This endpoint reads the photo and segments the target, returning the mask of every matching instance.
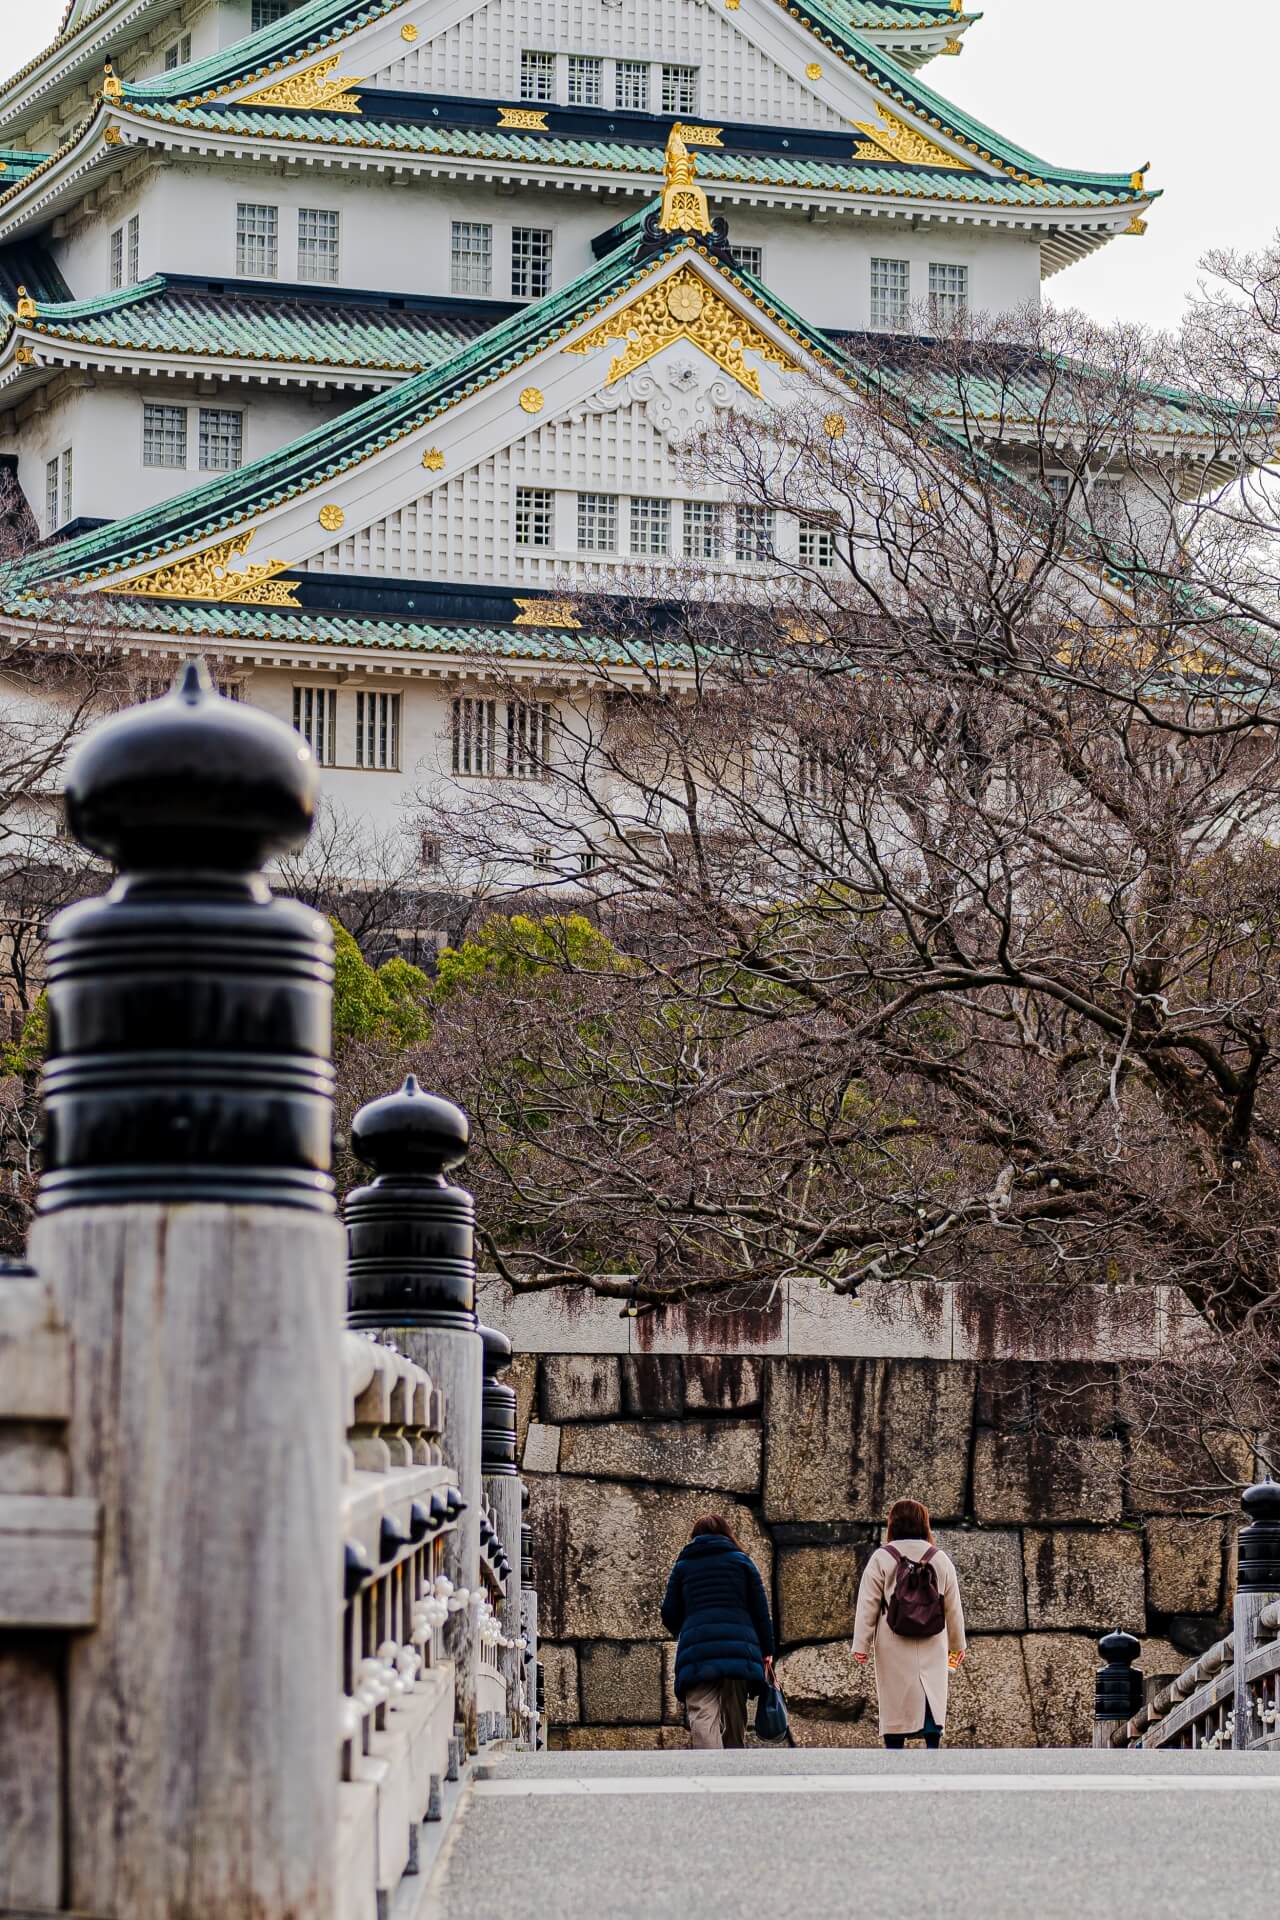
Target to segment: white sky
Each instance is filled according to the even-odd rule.
[[[1121,318],[1159,325],[1175,324],[1204,250],[1217,245],[1262,246],[1280,220],[1271,134],[1280,61],[1280,6],[1270,0],[1103,0],[985,0],[985,18],[967,34],[962,57],[932,62],[923,76],[943,94],[1046,160],[1093,170],[1128,171],[1150,159],[1149,184],[1165,189],[1144,239],[1117,238],[1089,260],[1052,279],[1047,292],[1059,303],[1080,305],[1100,320]],[[0,72],[12,72],[54,36],[64,0],[0,0]]]

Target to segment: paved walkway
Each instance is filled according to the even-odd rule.
[[[846,1920],[935,1920],[1119,1920],[1127,1914],[1195,1920],[1223,1909],[1273,1913],[1280,1902],[1280,1760],[1267,1756],[1100,1755],[1070,1751],[883,1754],[813,1750],[722,1754],[561,1754],[512,1758],[484,1769],[449,1838],[428,1909],[432,1920],[487,1920],[507,1910],[551,1920]]]

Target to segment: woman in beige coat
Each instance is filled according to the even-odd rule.
[[[913,1500],[899,1500],[890,1508],[885,1538],[904,1559],[918,1562],[929,1556],[946,1620],[942,1628],[928,1637],[905,1637],[889,1627],[887,1613],[899,1576],[898,1561],[882,1545],[869,1558],[859,1588],[854,1633],[854,1659],[863,1666],[874,1648],[880,1731],[886,1748],[902,1748],[907,1738],[924,1738],[927,1748],[939,1747],[947,1711],[949,1671],[963,1661],[966,1645],[963,1613],[955,1568],[948,1556],[934,1545],[927,1507]]]

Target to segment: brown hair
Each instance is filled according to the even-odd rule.
[[[727,1523],[720,1515],[712,1514],[699,1518],[694,1524],[691,1531],[691,1540],[708,1535],[724,1537],[738,1550],[742,1551],[740,1544]]]
[[[903,1538],[912,1539],[924,1539],[932,1544],[933,1540],[928,1509],[923,1503],[910,1499],[899,1499],[892,1504],[888,1514],[886,1539],[890,1541]]]

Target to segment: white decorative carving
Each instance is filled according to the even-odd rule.
[[[659,433],[672,440],[681,441],[710,426],[717,410],[742,403],[746,398],[740,386],[699,352],[661,354],[621,382],[629,398],[643,405],[648,418]]]

